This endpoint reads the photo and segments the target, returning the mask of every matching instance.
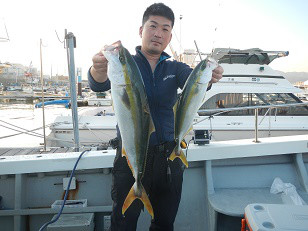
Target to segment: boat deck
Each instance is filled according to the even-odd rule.
[[[241,220],[244,216],[245,208],[249,205],[265,206],[274,204],[284,206],[292,200],[290,196],[282,198],[282,194],[273,194],[269,191],[273,182],[278,176],[283,182],[294,185],[298,194],[306,204],[308,203],[308,138],[306,134],[301,136],[260,138],[259,143],[253,142],[252,139],[214,142],[207,145],[199,145],[191,144],[187,153],[189,167],[184,171],[181,201],[175,223],[175,230],[180,231],[192,230],[225,231],[237,231],[241,229]],[[0,155],[0,194],[1,198],[0,211],[0,217],[1,231],[24,230],[26,226],[31,230],[38,230],[46,222],[51,220],[59,210],[51,206],[58,200],[62,200],[65,192],[65,183],[81,152],[73,152],[63,149],[51,149],[52,154],[46,155],[33,152],[40,152],[39,147],[32,152],[29,150],[27,155],[19,155],[23,152],[27,152],[27,147],[14,156],[3,156],[13,148]],[[64,213],[72,214],[79,213],[93,213],[95,217],[95,225],[97,230],[106,230],[110,225],[110,216],[112,209],[112,199],[110,193],[112,189],[112,169],[116,150],[98,150],[84,153],[76,169],[74,182],[76,186],[69,191],[69,200],[82,200],[87,199],[87,207],[64,208]],[[140,214],[138,222],[137,231],[147,230],[151,222],[151,218],[146,210]],[[268,222],[280,226],[269,218]],[[291,217],[285,221],[291,223]],[[307,209],[307,204],[302,207]],[[296,214],[302,214],[298,210]],[[1,154],[5,149],[0,150]]]

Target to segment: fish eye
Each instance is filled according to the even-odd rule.
[[[122,64],[125,62],[124,57],[123,56],[119,56],[119,59]]]
[[[201,69],[204,70],[206,68],[207,62],[203,61],[203,63],[201,65]]]

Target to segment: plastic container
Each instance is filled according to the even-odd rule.
[[[94,231],[94,213],[83,213],[79,214],[62,214],[57,222],[54,223],[47,226],[47,231]],[[57,215],[56,215],[52,218],[54,219]]]
[[[245,208],[245,212],[246,230],[251,231],[304,231],[308,231],[308,206],[306,205],[301,206],[299,205],[272,204],[250,204]]]
[[[63,207],[68,208],[85,207],[87,207],[87,199],[82,199],[78,200],[66,200],[65,206]],[[63,201],[64,200],[56,200],[51,206],[51,208],[56,209],[54,208],[60,209],[62,205]]]

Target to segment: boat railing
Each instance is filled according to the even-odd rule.
[[[210,119],[214,117],[224,113],[233,111],[250,110],[255,110],[255,114],[254,118],[255,122],[255,138],[254,142],[259,142],[258,137],[258,127],[262,122],[267,115],[272,109],[276,109],[275,116],[276,116],[278,107],[279,108],[285,108],[303,106],[307,107],[308,106],[308,102],[301,102],[303,103],[298,103],[278,104],[273,104],[254,106],[239,107],[229,108],[224,108],[206,109],[202,109],[197,112],[200,113],[213,113],[213,114],[202,119],[192,124],[195,125],[207,119]],[[259,124],[258,125],[259,110],[260,109],[265,109],[267,108],[268,109],[261,120]],[[269,125],[269,130],[270,128],[270,123]]]

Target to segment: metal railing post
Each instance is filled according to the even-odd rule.
[[[77,103],[77,99],[75,73],[74,51],[75,45],[75,38],[74,34],[70,32],[68,33],[67,34],[65,30],[65,36],[67,47],[66,45],[67,50],[68,68],[69,71],[70,87],[71,105],[73,122],[74,136],[74,143],[75,151],[79,151],[80,142],[79,141],[79,133],[78,118]]]
[[[261,142],[258,140],[258,108],[256,108],[255,111],[255,138],[254,142],[257,143]]]
[[[40,39],[40,70],[41,87],[42,104],[43,121],[43,130],[44,144],[43,151],[45,152],[47,151],[46,144],[46,140],[45,123],[45,119],[44,102],[45,104],[44,99],[44,83],[43,72],[42,55],[42,39]]]

